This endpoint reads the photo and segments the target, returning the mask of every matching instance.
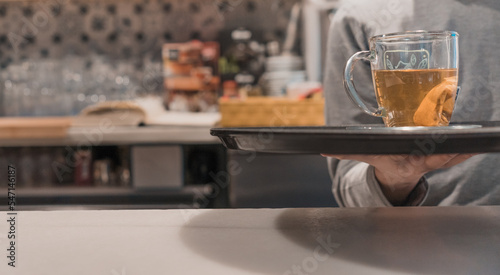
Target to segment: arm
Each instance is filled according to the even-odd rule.
[[[461,163],[475,154],[437,154],[428,156],[412,155],[337,155],[329,160],[333,181],[333,192],[340,206],[416,206],[422,203],[427,194],[428,186],[424,175],[428,172],[440,169],[445,169]]]
[[[344,207],[370,207],[377,206],[381,207],[386,206],[393,206],[385,197],[375,178],[373,168],[368,165],[368,164],[350,160],[341,160],[334,158],[328,158],[328,164],[333,183],[332,187],[332,191],[339,206]]]

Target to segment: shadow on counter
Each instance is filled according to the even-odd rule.
[[[498,218],[499,209],[475,207],[445,207],[441,208],[365,208],[337,209],[333,208],[260,210],[246,209],[238,211],[206,212],[192,218],[182,230],[181,238],[192,250],[212,260],[247,271],[268,274],[338,274],[366,273],[373,274],[402,273],[435,274],[497,274],[500,267],[497,257],[500,253],[500,222]]]

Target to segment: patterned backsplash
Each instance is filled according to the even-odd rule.
[[[252,31],[253,39],[261,43],[272,41],[283,42],[292,6],[299,0],[80,0],[0,1],[0,116],[61,116],[78,114],[83,108],[101,101],[114,100],[128,100],[146,94],[163,95],[163,83],[161,50],[163,44],[171,42],[184,42],[194,39],[205,41],[219,41],[222,53],[231,42],[230,34],[232,30],[242,27]]]
[[[230,31],[238,27],[245,27],[253,31],[254,37],[262,42],[274,40],[282,41],[284,36],[291,7],[297,0],[116,0],[106,1],[84,0],[56,0],[42,1],[0,1],[0,65],[3,69],[10,64],[28,60],[34,60],[48,58],[63,58],[69,54],[79,56],[87,56],[92,54],[103,55],[115,60],[146,59],[157,62],[161,61],[161,45],[168,42],[182,42],[194,39],[220,41],[224,47],[224,41],[228,39]]]

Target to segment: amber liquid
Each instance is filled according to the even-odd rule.
[[[385,109],[386,113],[384,120],[385,125],[389,127],[406,126],[447,126],[451,118],[457,90],[457,69],[419,69],[417,70],[373,70],[373,77],[375,85],[378,104]]]

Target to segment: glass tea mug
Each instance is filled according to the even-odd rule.
[[[408,126],[447,126],[451,118],[457,93],[458,73],[458,33],[451,31],[411,31],[373,36],[369,39],[370,51],[363,51],[355,53],[347,62],[344,73],[344,85],[347,93],[353,102],[366,113],[373,116],[383,118],[385,125],[389,127]],[[365,60],[370,62],[374,87],[379,108],[368,106],[364,103],[356,90],[353,80],[353,70],[355,65],[358,60]]]

